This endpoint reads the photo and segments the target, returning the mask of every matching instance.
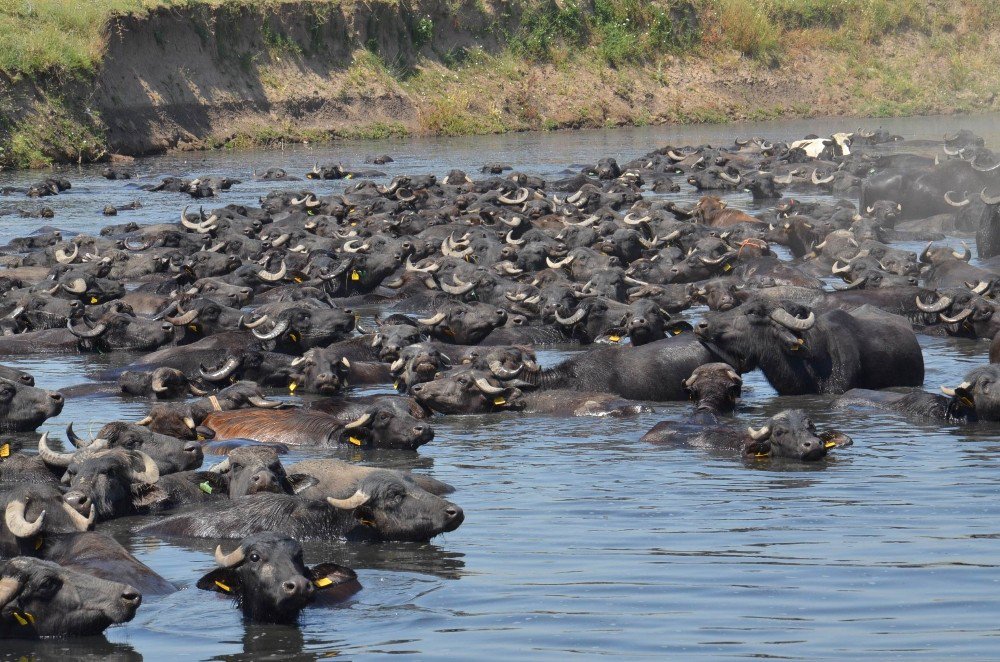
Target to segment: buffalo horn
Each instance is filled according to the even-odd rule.
[[[215,550],[214,554],[217,564],[224,568],[232,568],[242,563],[245,557],[245,552],[242,546],[239,546],[233,551],[228,554],[223,553],[221,544]]]
[[[351,497],[344,499],[338,499],[331,497],[327,497],[326,501],[333,507],[344,510],[352,510],[361,506],[368,502],[371,496],[359,489]]]
[[[28,522],[25,518],[26,502],[19,500],[15,500],[9,503],[5,511],[5,522],[10,532],[17,538],[29,538],[37,534],[41,529],[44,523],[44,519],[45,511],[43,510],[34,522]]]
[[[772,320],[790,329],[794,330],[803,331],[812,328],[815,322],[815,315],[811,310],[807,317],[803,319],[795,317],[782,308],[778,308],[771,312],[770,316]]]

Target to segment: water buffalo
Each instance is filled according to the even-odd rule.
[[[44,390],[28,386],[21,381],[0,378],[0,431],[7,432],[33,431],[47,419],[58,415],[62,410],[65,403],[64,397],[58,392]]]
[[[67,426],[66,433],[68,439],[78,448],[84,449],[117,448],[143,452],[153,459],[161,475],[169,474],[196,468],[200,466],[204,456],[201,446],[197,441],[185,440],[153,432],[147,428],[133,423],[115,421],[104,425],[93,439],[85,440],[75,434],[72,422]]]
[[[86,531],[93,527],[96,513],[86,496],[74,491],[63,494],[55,484],[22,484],[4,492],[0,492],[0,506],[4,513],[3,524],[0,528],[0,556],[15,556],[20,554],[37,555],[44,552],[45,546],[53,535]]]
[[[326,540],[336,538],[422,541],[458,528],[464,519],[463,511],[455,505],[406,483],[393,472],[372,472],[359,481],[352,494],[320,500],[282,494],[260,493],[196,508],[181,514],[171,516],[142,527],[140,531],[156,535],[240,539],[256,533],[272,531],[301,540]],[[293,470],[302,472],[306,469],[298,464]]]
[[[862,308],[850,313],[838,310],[817,314],[801,304],[756,298],[726,312],[707,313],[694,331],[715,352],[741,373],[760,367],[771,385],[782,395],[810,393],[841,393],[851,388],[884,388],[894,386],[916,386],[922,384],[924,375],[923,357],[915,336],[907,321],[872,309]]]
[[[908,416],[960,422],[1000,422],[1000,365],[990,364],[978,367],[967,373],[961,384],[953,388],[941,386],[944,395],[933,394],[918,390],[905,393],[872,391],[863,389],[854,389],[847,392],[835,401],[834,406],[841,408],[860,405],[892,411]]]
[[[848,436],[836,431],[818,432],[810,418],[801,410],[785,410],[769,418],[758,428],[751,427],[743,428],[731,424],[695,425],[678,425],[673,421],[660,422],[640,439],[652,443],[683,443],[693,447],[716,451],[735,451],[745,457],[760,458],[787,458],[805,461],[821,460],[833,448],[850,446],[854,442]]]
[[[228,480],[228,492],[230,499],[264,492],[272,492],[282,494],[296,494],[313,485],[316,481],[300,474],[288,475],[280,460],[276,448],[265,446],[247,446],[233,449],[227,454],[227,458],[210,469],[211,472],[225,475]]]
[[[295,410],[273,411],[249,410],[213,413],[205,419],[204,425],[215,433],[215,439],[248,438],[267,443],[312,446],[334,446],[341,443],[372,447],[409,449],[413,450],[433,439],[434,433],[430,424],[379,404],[367,405],[354,420],[345,420],[319,411]]]
[[[148,426],[151,431],[184,439],[192,439],[196,437],[196,430],[210,413],[250,407],[269,408],[277,408],[283,406],[281,402],[269,400],[262,393],[258,385],[252,382],[238,382],[213,395],[183,404],[155,404],[148,416],[139,421],[137,425]]]
[[[112,625],[128,622],[133,618],[142,601],[142,595],[133,587],[64,568],[55,563],[29,557],[18,557],[0,563],[0,639],[79,636],[91,636],[99,634]]]
[[[199,589],[218,592],[232,598],[247,620],[263,622],[294,623],[302,609],[320,597],[344,599],[361,589],[355,571],[330,562],[308,567],[304,564],[301,544],[289,537],[274,533],[260,533],[245,538],[232,552],[224,553],[221,546],[216,548],[215,559],[219,567],[200,578],[196,584]]]

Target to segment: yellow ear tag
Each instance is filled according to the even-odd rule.
[[[290,393],[294,393],[298,386],[296,382],[292,381],[289,385],[289,389]]]
[[[608,337],[611,342],[618,342],[621,340],[621,336],[617,335],[612,335]]]
[[[354,281],[359,281],[360,279],[360,275],[358,271],[354,270],[353,270],[350,275],[351,280]]]
[[[962,396],[960,400],[963,405],[969,407],[974,407],[975,405],[974,401],[966,396]]]
[[[351,435],[348,439],[348,441],[352,444],[358,446],[362,446],[363,444],[362,440],[352,436]]]
[[[375,527],[375,522],[371,520],[363,519],[359,519],[359,522],[363,525],[373,527]]]
[[[501,406],[505,404],[507,402],[504,397],[500,396],[498,396],[493,400],[493,404],[497,406]]]
[[[21,613],[14,611],[12,614],[21,626],[27,626],[29,623],[34,624],[35,622],[34,616],[27,612]]]
[[[394,388],[398,390],[400,385],[400,383],[398,380],[393,383]],[[4,457],[2,454],[2,449],[0,449],[0,457]]]
[[[231,592],[232,589],[227,585],[221,582],[216,580],[215,585],[221,589],[226,592]]]
[[[683,330],[679,328],[675,328],[670,332],[674,335],[680,335],[683,331]]]
[[[199,489],[205,493],[210,495],[214,492],[211,486],[207,481],[198,485]]]
[[[196,440],[199,441],[205,441],[206,439],[204,435],[198,434]]]
[[[188,329],[193,332],[199,332],[199,328],[197,324],[192,324],[188,326]]]
[[[93,304],[97,304],[99,301],[98,297],[94,296],[93,295],[90,299],[90,303]]]
[[[728,263],[724,265],[723,270],[725,272],[732,270],[732,266]]]
[[[294,277],[293,280],[296,283],[301,283],[303,282],[302,278],[298,277]]]
[[[322,588],[330,585],[334,582],[327,577],[323,577],[314,581],[314,585],[319,588]]]
[[[289,334],[289,339],[293,342],[298,342],[299,340],[299,335],[293,332]]]
[[[754,457],[757,458],[764,458],[769,457],[769,453],[755,453]]]
[[[349,180],[353,178],[353,175],[349,173],[350,174],[345,175],[345,177],[344,178]]]
[[[832,448],[837,446],[836,442],[830,441],[826,442],[824,446],[826,449]]]
[[[43,546],[44,542],[44,537],[40,536],[35,540],[34,544],[34,548],[36,551],[38,550]]]
[[[11,455],[10,444],[5,442],[0,448],[0,458],[6,458]]]

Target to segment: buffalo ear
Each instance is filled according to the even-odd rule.
[[[821,440],[823,440],[827,448],[845,447],[853,445],[853,441],[852,438],[845,434],[835,430],[824,432],[818,435]]]
[[[292,487],[294,494],[298,494],[309,488],[319,484],[320,480],[313,476],[305,474],[293,474],[288,476],[288,480]]]
[[[168,494],[162,489],[155,484],[133,483],[131,487],[133,506],[137,508],[148,507],[165,500],[168,498]]]
[[[343,600],[357,592],[361,587],[354,570],[337,564],[328,562],[319,564],[309,569],[310,578],[317,593],[317,597],[321,596],[326,600]]]
[[[213,570],[199,579],[196,585],[198,589],[217,592],[229,595],[235,595],[241,588],[238,575],[230,568],[218,568]]]

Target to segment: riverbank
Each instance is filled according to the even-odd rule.
[[[947,3],[894,0],[677,0],[650,3],[631,0],[550,1],[378,0],[364,4],[319,0],[252,2],[241,0],[92,0],[82,9],[70,0],[37,0],[0,11],[0,166],[27,167],[187,149],[258,147],[292,141],[419,134],[472,134],[527,130],[824,116],[889,115],[999,111],[1000,11],[990,0],[958,0]]]

